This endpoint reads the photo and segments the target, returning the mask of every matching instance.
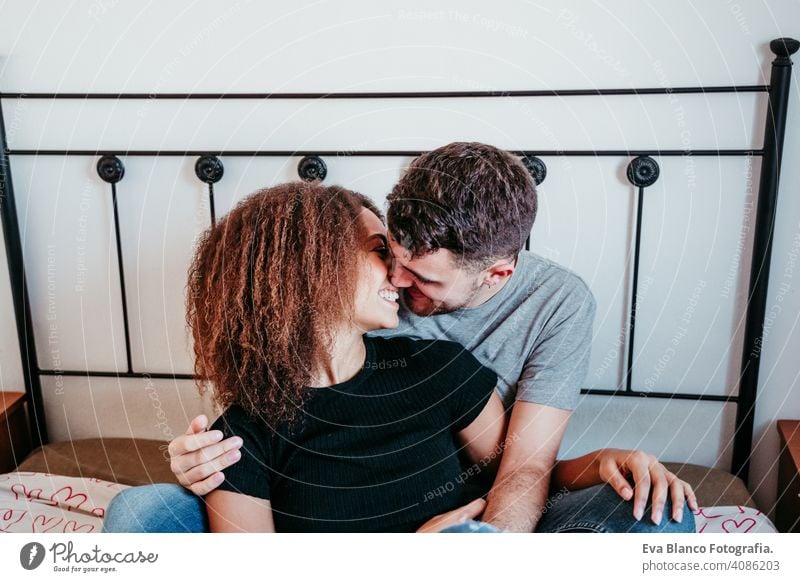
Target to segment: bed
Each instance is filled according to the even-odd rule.
[[[25,399],[32,452],[26,450],[15,471],[0,475],[0,531],[97,531],[109,501],[121,488],[156,482],[174,482],[166,452],[167,441],[129,438],[92,438],[49,442],[41,378],[70,376],[192,380],[191,375],[158,373],[142,369],[131,360],[129,319],[116,186],[124,178],[125,168],[120,156],[169,156],[196,157],[195,175],[208,189],[208,211],[212,225],[216,219],[214,185],[223,177],[223,156],[300,157],[296,173],[304,180],[325,180],[327,172],[326,158],[360,156],[415,156],[419,151],[376,150],[308,151],[291,150],[205,151],[196,150],[118,151],[9,149],[0,107],[2,194],[0,206],[25,387]],[[310,99],[490,99],[552,97],[585,97],[615,95],[726,94],[756,93],[766,95],[766,117],[762,149],[585,149],[542,151],[517,151],[539,185],[548,177],[544,156],[609,156],[628,159],[626,178],[637,194],[633,251],[630,258],[630,296],[638,297],[644,191],[658,180],[662,170],[657,160],[677,156],[753,156],[761,158],[747,303],[744,307],[745,326],[741,371],[736,395],[644,391],[634,380],[632,358],[637,318],[637,301],[630,301],[625,345],[629,356],[623,382],[613,390],[585,389],[581,393],[612,398],[678,399],[736,405],[736,418],[730,471],[679,462],[665,463],[668,468],[693,485],[702,509],[697,515],[699,532],[776,531],[754,502],[746,485],[751,452],[761,344],[765,318],[772,238],[791,73],[791,55],[799,49],[797,40],[776,38],[769,46],[774,54],[769,85],[748,86],[515,91],[459,91],[440,93],[181,94],[90,94],[0,93],[2,100],[145,100],[158,99],[205,100],[268,99],[277,100]],[[112,373],[106,371],[51,368],[40,366],[34,320],[43,315],[33,311],[26,280],[25,260],[13,185],[13,161],[16,157],[95,155],[97,176],[108,185],[113,201],[113,218],[128,369]]]

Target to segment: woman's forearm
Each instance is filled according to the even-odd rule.
[[[215,490],[208,494],[205,499],[211,533],[224,532],[251,533],[274,533],[275,529],[270,501],[223,490]]]
[[[565,488],[569,490],[577,490],[593,486],[604,482],[599,473],[598,457],[603,453],[602,449],[574,459],[562,460],[557,460],[552,473],[551,482],[551,488],[556,489]]]

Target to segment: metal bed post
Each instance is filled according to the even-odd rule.
[[[732,463],[732,472],[747,483],[751,452],[757,387],[765,319],[771,255],[782,154],[788,106],[792,63],[790,56],[796,52],[800,45],[796,39],[781,38],[771,41],[770,48],[777,58],[772,62],[763,150],[755,224],[743,350]]]
[[[0,102],[0,214],[2,218],[5,245],[15,318],[15,324],[20,351],[26,397],[29,405],[28,412],[32,426],[30,432],[34,448],[47,443],[48,439],[42,395],[32,317],[26,280],[18,217],[16,210],[9,157],[1,101]]]
[[[633,372],[636,320],[639,303],[639,269],[641,249],[642,225],[645,188],[655,184],[660,174],[660,167],[654,159],[648,156],[639,156],[631,161],[628,165],[626,173],[628,181],[637,189],[636,218],[634,234],[634,251],[632,263],[632,278],[630,296],[628,335],[627,342],[628,346],[625,379],[625,392],[634,393],[633,382]]]

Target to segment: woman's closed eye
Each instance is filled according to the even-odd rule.
[[[390,257],[391,256],[391,251],[389,247],[385,245],[380,246],[376,248],[375,247],[374,252],[380,253],[381,257],[385,259]]]

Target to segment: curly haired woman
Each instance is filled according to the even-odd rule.
[[[455,342],[369,337],[365,332],[397,326],[398,292],[388,281],[391,259],[381,215],[368,198],[345,189],[297,182],[259,191],[244,200],[200,239],[190,270],[187,319],[194,341],[196,377],[213,385],[214,400],[227,409],[211,428],[242,438],[242,460],[225,470],[223,484],[205,497],[211,531],[411,531],[436,527],[438,515],[460,508],[469,500],[459,462],[459,454],[492,470],[506,426],[504,410],[495,390],[496,375]],[[476,500],[472,513],[479,512],[482,500]]]

